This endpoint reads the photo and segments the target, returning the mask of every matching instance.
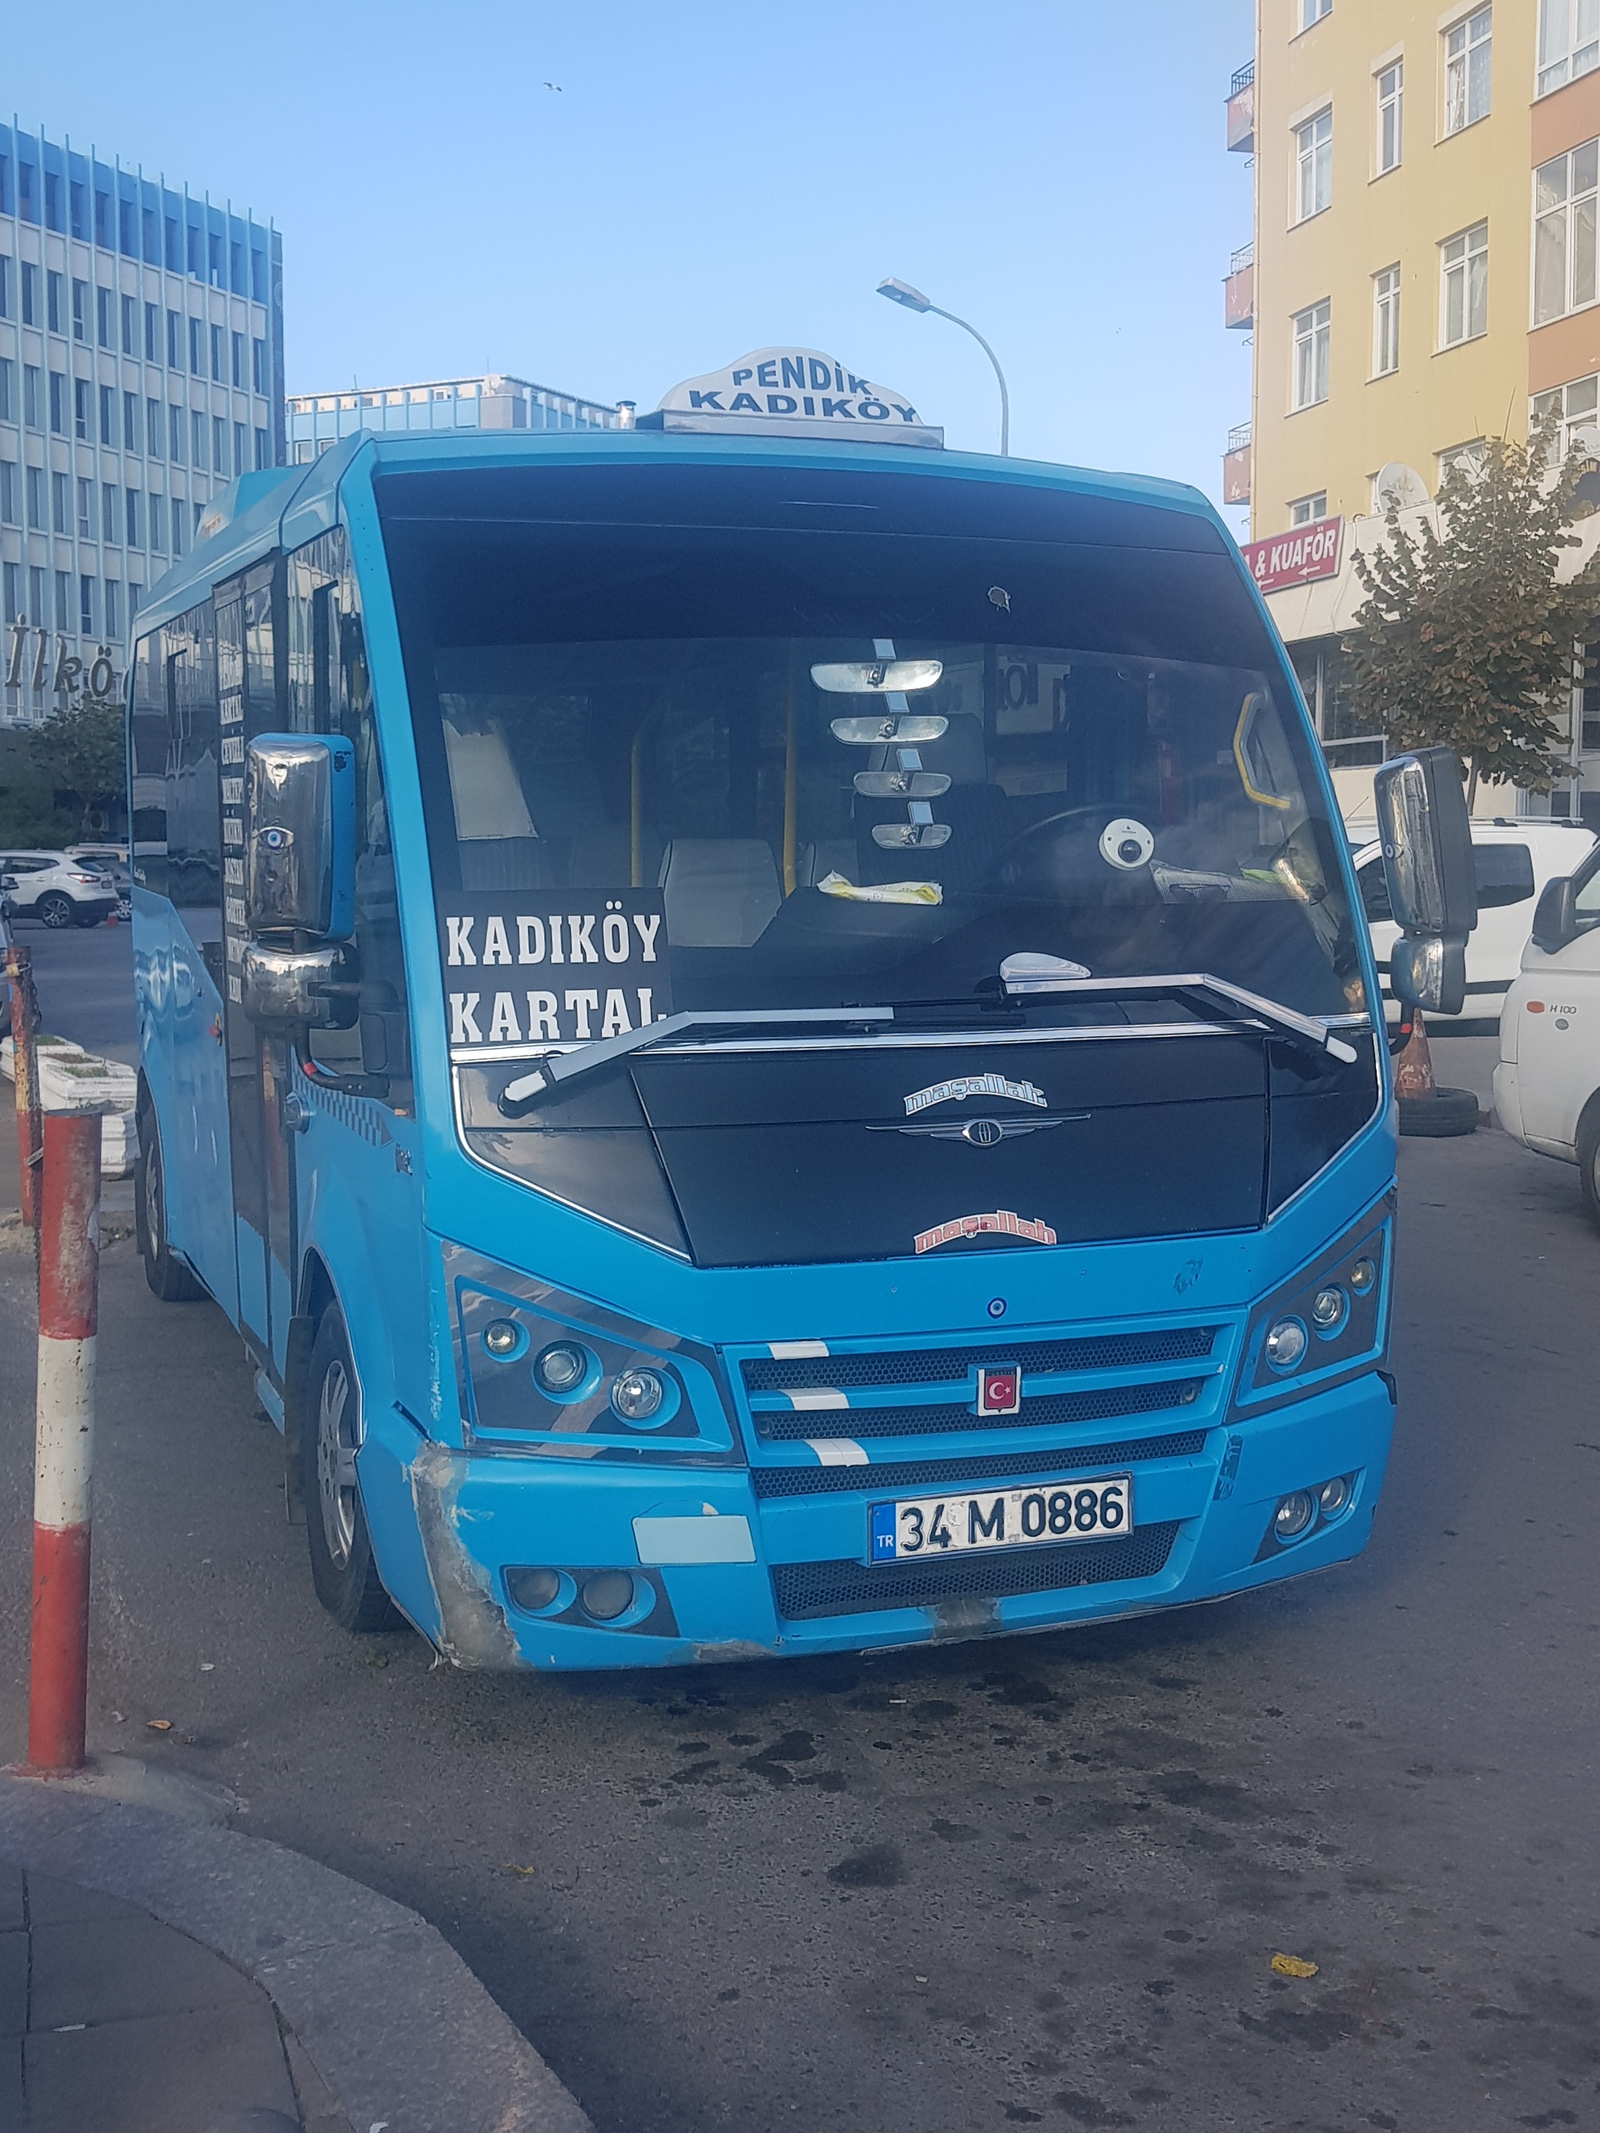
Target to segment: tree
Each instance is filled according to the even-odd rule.
[[[98,697],[85,693],[79,701],[57,710],[27,735],[29,754],[55,787],[76,796],[83,819],[99,807],[114,808],[122,797],[125,774],[123,708],[115,697]]]
[[[1446,745],[1455,750],[1467,772],[1469,807],[1484,777],[1543,792],[1558,782],[1567,743],[1564,718],[1573,683],[1583,671],[1580,652],[1600,608],[1600,550],[1564,583],[1557,580],[1563,552],[1581,544],[1571,529],[1575,491],[1590,463],[1571,455],[1552,480],[1549,463],[1560,425],[1546,417],[1524,446],[1504,438],[1487,440],[1476,465],[1459,458],[1447,469],[1438,491],[1439,532],[1425,520],[1415,534],[1401,525],[1396,507],[1387,512],[1384,545],[1354,560],[1366,597],[1343,646],[1352,664],[1352,706],[1403,747]]]

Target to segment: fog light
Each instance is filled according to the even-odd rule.
[[[1309,1491],[1301,1490],[1285,1496],[1278,1505],[1273,1520],[1273,1533],[1280,1542],[1289,1542],[1297,1539],[1309,1529],[1316,1516],[1316,1500]]]
[[[1344,1291],[1336,1285],[1328,1285],[1316,1293],[1311,1306],[1311,1316],[1314,1324],[1320,1332],[1333,1332],[1343,1323],[1347,1308]]]
[[[1376,1279],[1376,1268],[1372,1259],[1364,1257],[1356,1262],[1349,1271],[1349,1281],[1351,1290],[1358,1295],[1366,1294],[1374,1287]]]
[[[573,1344],[558,1343],[544,1349],[534,1363],[533,1372],[537,1382],[544,1391],[556,1396],[568,1394],[581,1385],[589,1370],[589,1360],[585,1350]]]
[[[582,1586],[579,1597],[585,1612],[599,1622],[611,1622],[622,1616],[633,1606],[635,1599],[635,1580],[630,1573],[620,1571],[605,1571],[590,1577]]]
[[[1305,1354],[1308,1338],[1305,1328],[1298,1319],[1290,1317],[1275,1322],[1267,1333],[1264,1350],[1267,1361],[1276,1369],[1286,1371],[1294,1368]]]
[[[1330,1519],[1339,1515],[1347,1506],[1351,1497],[1351,1486],[1348,1477],[1335,1477],[1322,1485],[1318,1493],[1318,1501],[1323,1516]]]
[[[517,1324],[510,1319],[498,1318],[491,1321],[484,1327],[481,1338],[485,1350],[497,1360],[513,1359],[525,1344],[525,1337]]]
[[[508,1566],[505,1572],[506,1587],[512,1604],[527,1612],[540,1613],[551,1609],[562,1597],[564,1584],[570,1595],[570,1585],[556,1569],[540,1566]]]
[[[658,1417],[666,1396],[666,1388],[660,1375],[654,1370],[643,1368],[630,1368],[617,1377],[611,1390],[611,1406],[623,1421],[636,1426],[647,1426]]]

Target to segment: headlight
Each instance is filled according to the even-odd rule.
[[[1329,1250],[1256,1306],[1247,1338],[1243,1371],[1235,1398],[1237,1407],[1246,1410],[1258,1400],[1311,1390],[1381,1361],[1386,1341],[1391,1209],[1386,1197]]]
[[[455,1318],[459,1387],[469,1436],[474,1443],[558,1457],[736,1463],[737,1445],[713,1351],[613,1314],[451,1245],[443,1251]]]

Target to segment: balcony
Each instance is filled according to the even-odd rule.
[[[1230,329],[1249,329],[1253,328],[1254,252],[1253,244],[1247,244],[1232,254],[1225,284],[1225,326]]]
[[[1229,151],[1253,155],[1255,146],[1255,97],[1254,90],[1255,68],[1253,61],[1234,73],[1227,103],[1227,147]]]
[[[1227,451],[1223,463],[1223,499],[1225,504],[1249,504],[1251,500],[1252,427],[1249,422],[1238,426],[1229,432]]]

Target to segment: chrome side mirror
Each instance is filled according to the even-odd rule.
[[[1374,794],[1384,869],[1393,916],[1403,933],[1391,952],[1390,973],[1394,995],[1404,1003],[1442,1014],[1458,1014],[1465,1002],[1465,944],[1479,916],[1470,823],[1457,759],[1450,749],[1430,747],[1383,764],[1374,775]]]
[[[252,940],[245,945],[242,968],[244,1012],[255,1022],[302,1028],[345,1029],[355,1027],[359,1016],[358,970],[354,949],[344,943],[327,943],[312,949],[288,949]]]
[[[346,940],[352,931],[354,884],[354,765],[352,745],[341,736],[265,734],[250,742],[246,750],[245,917],[250,935],[308,934],[322,940]]]

